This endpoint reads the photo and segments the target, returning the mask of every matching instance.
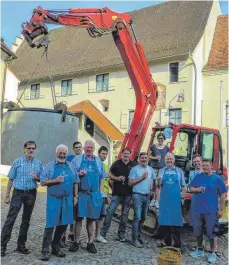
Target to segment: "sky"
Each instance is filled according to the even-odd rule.
[[[15,42],[16,36],[20,36],[21,28],[21,24],[26,21],[29,21],[32,15],[32,9],[40,5],[45,9],[58,9],[81,8],[89,8],[96,7],[101,8],[106,6],[113,10],[117,12],[126,12],[134,10],[161,3],[162,1],[19,1],[1,0],[1,37],[3,37],[5,42],[10,49],[12,43]],[[222,14],[228,14],[228,1],[220,1],[220,5]],[[49,29],[55,27],[49,25]]]

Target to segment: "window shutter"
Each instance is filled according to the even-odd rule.
[[[126,111],[122,111],[121,113],[120,128],[123,129],[128,129],[128,112]]]
[[[114,90],[116,87],[117,76],[117,72],[112,72],[114,73],[110,73],[109,76],[109,86],[108,90]]]
[[[93,93],[96,92],[96,76],[91,76],[89,77],[88,86],[88,91],[89,93]]]

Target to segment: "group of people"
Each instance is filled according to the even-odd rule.
[[[26,254],[30,252],[26,247],[28,228],[36,197],[37,181],[47,188],[46,223],[41,252],[41,260],[46,261],[50,259],[50,245],[54,256],[66,257],[60,245],[66,240],[67,226],[71,225],[68,238],[71,242],[69,252],[76,252],[80,247],[80,238],[82,226],[82,220],[86,217],[86,227],[88,236],[87,249],[90,253],[97,253],[94,241],[107,243],[106,236],[111,225],[112,219],[119,205],[121,205],[121,216],[118,231],[119,242],[126,242],[125,238],[129,212],[132,203],[134,214],[132,224],[132,242],[135,247],[142,248],[144,244],[141,231],[150,205],[159,209],[159,223],[164,242],[160,243],[158,247],[171,246],[181,249],[180,229],[183,225],[182,212],[182,206],[186,191],[193,193],[191,211],[191,217],[194,234],[197,239],[197,249],[190,254],[194,257],[204,257],[203,240],[203,227],[206,223],[207,235],[210,241],[211,251],[208,261],[213,263],[216,258],[216,239],[213,231],[215,220],[221,216],[225,201],[226,187],[221,177],[212,172],[212,166],[211,161],[203,161],[199,155],[192,157],[195,170],[190,172],[189,184],[186,188],[183,170],[175,166],[175,157],[164,144],[165,136],[161,132],[157,136],[158,143],[152,146],[149,153],[145,152],[139,153],[137,163],[130,160],[131,152],[129,148],[123,148],[121,159],[115,161],[108,170],[103,162],[107,159],[108,149],[103,145],[98,151],[98,156],[94,155],[95,146],[93,141],[87,140],[83,146],[79,141],[73,144],[75,155],[68,155],[68,147],[61,144],[56,149],[56,158],[43,168],[42,163],[34,157],[36,146],[35,141],[29,141],[24,144],[24,156],[15,160],[8,175],[9,179],[6,194],[5,203],[10,203],[8,215],[2,230],[1,243],[1,255],[5,257],[7,244],[10,240],[12,229],[20,209],[23,203],[23,215],[17,243],[17,250],[21,253]],[[10,192],[13,184],[14,189],[10,202]],[[110,199],[109,186],[112,187],[112,194]],[[150,203],[150,197],[154,194],[154,199]],[[218,210],[218,201],[220,197],[220,207]]]

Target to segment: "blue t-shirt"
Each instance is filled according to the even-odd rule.
[[[196,194],[193,194],[192,201],[191,209],[196,213],[205,214],[209,214],[216,213],[218,209],[218,202],[219,196],[223,193],[227,192],[227,189],[221,176],[218,175],[214,173],[212,175],[208,176],[203,173],[201,173],[195,176],[195,177],[189,185],[189,188],[193,187],[197,188],[203,186],[201,187],[205,187],[205,192]]]
[[[188,184],[190,184],[196,175],[200,174],[201,173],[203,172],[201,171],[191,170],[193,171],[190,171],[189,175],[189,179]]]
[[[153,144],[150,148],[152,156],[156,157],[157,156],[161,156],[161,159],[159,160],[150,160],[149,165],[154,168],[159,169],[163,168],[165,165],[165,157],[168,152],[169,152],[169,148],[166,144],[163,149],[161,149],[157,148],[155,144]]]
[[[144,180],[133,186],[133,192],[135,192],[145,194],[149,194],[150,192],[151,182],[156,179],[154,172],[154,171],[150,166],[144,167],[140,165],[136,165],[138,166],[133,167],[130,172],[129,177],[130,178],[135,180],[141,178],[143,174],[147,172],[148,173],[148,177]]]

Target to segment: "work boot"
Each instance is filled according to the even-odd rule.
[[[42,254],[41,258],[39,259],[43,261],[47,261],[51,258],[50,257],[49,251],[43,251]]]
[[[87,248],[88,252],[93,253],[97,253],[97,248],[96,250],[95,246],[93,242],[91,243],[87,243]]]
[[[69,249],[70,252],[77,252],[78,251],[81,244],[76,242],[73,242]]]
[[[52,254],[58,257],[63,258],[67,255],[59,248],[60,249],[56,248],[58,249],[52,249],[51,255]]]
[[[25,254],[25,255],[30,253],[30,252],[26,247],[25,245],[18,245],[17,249],[15,250],[23,254]]]

